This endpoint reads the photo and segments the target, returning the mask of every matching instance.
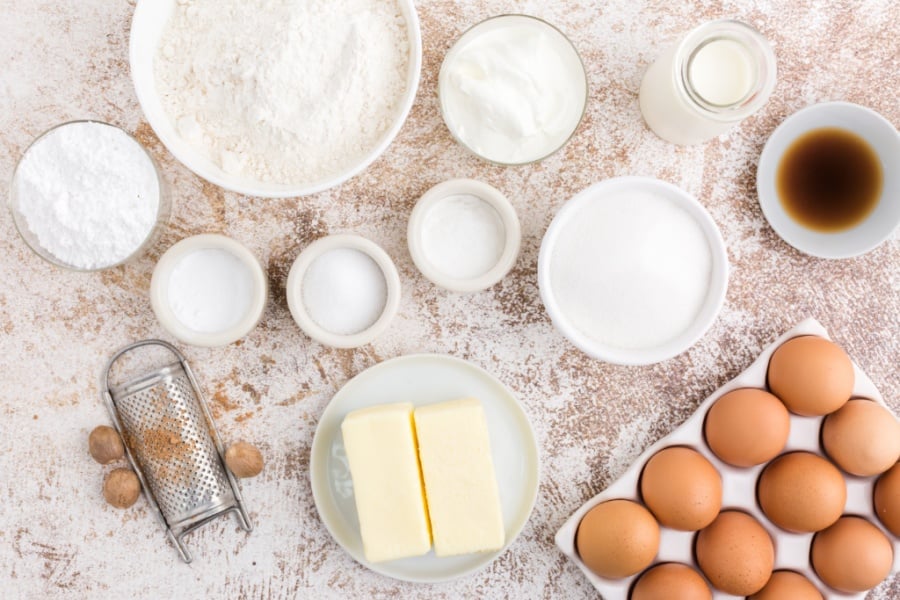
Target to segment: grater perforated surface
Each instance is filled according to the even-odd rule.
[[[207,430],[207,421],[194,395],[191,383],[183,369],[176,365],[166,369],[161,377],[148,381],[145,387],[131,388],[128,393],[116,395],[115,400],[125,432],[125,440],[144,474],[165,519],[170,524],[182,521],[222,503],[234,503],[234,496],[214,444]]]

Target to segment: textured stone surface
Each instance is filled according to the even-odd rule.
[[[143,119],[129,80],[127,38],[134,2],[0,0],[0,180],[8,181],[17,158],[35,135],[61,121],[92,116],[132,130],[160,162],[176,206],[168,229],[143,258],[113,271],[87,275],[61,271],[36,258],[19,239],[7,212],[0,214],[0,448],[0,575],[8,597],[115,597],[590,598],[596,595],[582,574],[553,547],[552,535],[574,509],[617,477],[642,449],[680,424],[709,393],[746,367],[765,345],[806,316],[816,316],[876,383],[896,413],[900,408],[900,245],[897,236],[864,258],[835,262],[808,258],[787,245],[767,226],[755,198],[755,164],[766,138],[786,116],[811,103],[839,98],[867,105],[900,124],[900,43],[897,36],[900,5],[892,0],[849,1],[767,0],[693,2],[424,0],[418,3],[424,38],[424,73],[416,104],[393,146],[369,169],[338,189],[304,199],[262,200],[230,194],[200,180],[168,155]],[[387,579],[358,565],[332,541],[317,515],[308,480],[308,456],[316,422],[331,395],[349,378],[383,359],[415,352],[438,352],[463,357],[491,371],[516,392],[534,425],[542,455],[541,491],[532,518],[510,550],[482,572],[451,584],[419,587]],[[220,520],[190,537],[196,563],[181,565],[143,499],[126,512],[110,508],[102,499],[103,468],[86,453],[89,430],[110,421],[98,397],[98,375],[111,350],[136,339],[165,335],[151,313],[147,290],[154,262],[172,242],[200,232],[223,232],[250,246],[268,269],[272,296],[261,325],[242,342],[220,349],[187,348],[226,442],[244,439],[259,444],[269,463],[261,476],[242,485],[258,529],[247,537],[232,520]],[[635,369],[590,361],[554,331],[539,301],[535,273],[540,237],[556,211],[571,195],[599,179],[626,174],[657,176],[693,192],[710,210],[728,244],[732,273],[725,309],[707,335],[689,352],[659,365]],[[436,76],[443,54],[465,27],[503,11],[541,15],[570,35],[588,65],[591,95],[586,118],[564,150],[535,166],[503,169],[480,162],[454,143],[437,113]],[[738,17],[759,27],[775,44],[781,78],[769,105],[738,129],[701,147],[675,148],[654,137],[641,123],[636,94],[643,70],[661,49],[697,23],[720,16]],[[302,335],[290,318],[282,290],[291,263],[301,248],[328,232],[354,231],[381,243],[398,264],[404,288],[400,313],[391,330],[372,345],[353,351],[326,350]],[[479,177],[507,193],[523,221],[523,252],[512,275],[487,292],[459,297],[437,289],[416,272],[405,246],[406,219],[417,198],[432,185],[450,177]],[[881,600],[900,597],[900,578],[894,577],[869,596]]]

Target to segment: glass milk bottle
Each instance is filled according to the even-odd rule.
[[[766,39],[749,25],[734,20],[717,20],[700,26],[689,33],[677,44],[666,51],[648,68],[641,85],[639,99],[642,116],[652,131],[665,140],[680,145],[696,144],[720,135],[754,113],[766,102],[774,87],[776,79],[776,64],[774,54]]]

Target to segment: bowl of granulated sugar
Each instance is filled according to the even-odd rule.
[[[411,108],[418,87],[422,57],[419,23],[413,0],[325,0],[273,3],[268,0],[140,0],[134,12],[130,40],[130,67],[137,95],[150,126],[175,157],[200,177],[229,190],[257,197],[291,197],[313,194],[341,184],[373,163],[395,139]]]
[[[712,217],[694,197],[672,184],[646,177],[619,177],[595,184],[570,199],[557,214],[544,236],[537,265],[541,298],[555,327],[578,348],[594,358],[617,364],[640,365],[656,363],[677,356],[698,341],[714,321],[724,301],[728,278],[728,261],[723,239]]]
[[[15,225],[22,238],[35,253],[54,265],[77,271],[95,271],[120,265],[138,256],[148,247],[168,218],[171,209],[156,164],[144,147],[124,130],[110,124],[93,121],[74,121],[61,124],[38,136],[24,152],[14,171],[9,194],[9,205]]]

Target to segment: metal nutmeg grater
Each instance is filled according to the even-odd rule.
[[[127,456],[139,479],[146,498],[185,562],[190,563],[193,557],[183,541],[186,535],[216,518],[234,511],[242,528],[249,532],[252,528],[236,479],[225,466],[223,446],[196,380],[183,355],[170,343],[152,339],[137,342],[118,350],[108,362],[104,373],[101,392],[115,427],[123,440]],[[155,371],[118,385],[110,385],[110,372],[117,360],[136,349],[148,346],[160,346],[168,351],[178,359]]]

